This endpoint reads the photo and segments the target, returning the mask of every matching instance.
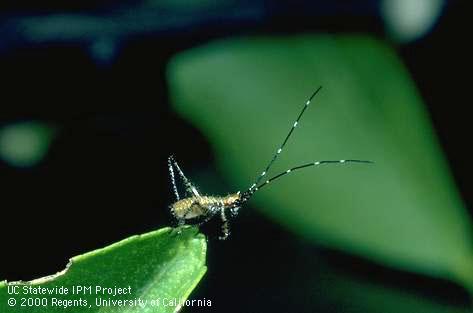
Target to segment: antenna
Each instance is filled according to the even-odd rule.
[[[326,160],[313,162],[294,167],[287,170],[267,180],[259,186],[255,187],[250,195],[267,185],[273,181],[281,177],[294,171],[302,169],[307,167],[316,166],[324,164],[334,164],[355,163],[373,163],[375,162],[364,160],[360,160],[348,159],[346,160]]]
[[[319,86],[317,89],[306,102],[304,106],[290,130],[283,142],[279,148],[276,152],[271,160],[265,169],[251,186],[248,190],[247,193],[251,194],[254,193],[255,189],[259,183],[268,172],[271,167],[279,155],[291,136],[296,127],[297,127],[300,120],[305,111],[310,104],[313,99],[320,90],[321,90],[322,86]]]

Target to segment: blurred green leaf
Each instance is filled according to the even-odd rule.
[[[456,299],[451,296],[443,298],[434,293],[429,295],[415,285],[411,288],[400,283],[401,279],[394,284],[388,284],[376,278],[376,275],[353,275],[346,271],[338,265],[334,265],[310,253],[303,253],[298,257],[307,256],[297,263],[302,268],[312,269],[303,272],[299,270],[294,271],[294,279],[287,285],[288,290],[297,290],[297,300],[308,305],[313,312],[374,313],[382,312],[387,313],[411,312],[434,313],[461,313],[472,312],[464,298]],[[305,299],[310,299],[306,303]]]
[[[173,305],[166,306],[162,304],[171,304],[170,300],[177,299],[177,303],[186,299],[205,273],[206,240],[203,235],[197,233],[196,228],[186,228],[180,235],[172,234],[170,228],[165,228],[138,236],[133,236],[124,240],[106,247],[72,258],[66,270],[52,276],[45,277],[21,284],[19,294],[15,295],[7,294],[7,282],[0,282],[0,312],[108,312],[175,312],[179,310],[179,306]],[[21,292],[23,286],[54,288],[63,286],[69,290],[68,295],[27,295]],[[129,300],[140,299],[146,301],[143,306],[119,305],[107,306],[96,305],[96,299]],[[130,288],[131,294],[116,295],[96,294],[96,286],[107,288]],[[21,306],[21,298],[46,298],[47,306]],[[92,286],[92,293],[80,294],[72,294],[72,286]],[[15,306],[9,307],[7,303],[8,298],[13,298],[17,301]],[[81,305],[68,303],[65,301],[82,299]],[[62,304],[53,305],[54,298],[64,301]],[[156,305],[152,305],[151,300],[156,300]]]
[[[20,167],[26,167],[33,166],[41,162],[47,153],[51,143],[55,134],[55,131],[53,127],[45,123],[37,121],[28,121],[24,122],[16,123],[6,125],[0,128],[0,156],[4,161],[13,166]]]
[[[317,288],[317,291],[323,292],[326,297],[325,301],[329,301],[337,304],[335,305],[341,309],[337,312],[352,313],[361,313],[378,312],[389,313],[410,312],[414,313],[418,312],[427,313],[464,313],[471,312],[471,308],[445,303],[417,295],[414,292],[397,289],[392,287],[339,275],[335,276],[331,272],[327,277],[329,283],[325,283]]]
[[[304,116],[294,135],[269,176],[296,165],[317,160],[344,159],[363,159],[376,161],[375,165],[359,165],[329,166],[307,169],[283,178],[257,193],[250,205],[257,206],[268,216],[297,233],[318,243],[364,256],[389,266],[455,280],[471,288],[473,279],[473,262],[471,221],[458,195],[421,100],[409,75],[391,48],[382,42],[363,36],[344,36],[302,35],[290,37],[253,37],[215,42],[180,54],[170,64],[168,74],[172,97],[176,110],[202,130],[213,144],[221,170],[238,190],[248,188],[267,163],[288,131],[307,98],[320,84],[324,87]]]

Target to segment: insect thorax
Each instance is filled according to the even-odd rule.
[[[190,219],[203,217],[215,214],[219,209],[224,208],[231,208],[237,205],[238,201],[240,201],[240,194],[238,193],[222,196],[224,197],[216,196],[195,196],[182,199],[178,201],[171,205],[171,210],[174,216],[178,219]]]

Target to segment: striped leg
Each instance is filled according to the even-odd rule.
[[[173,191],[175,195],[177,201],[181,200],[180,199],[180,198],[177,188],[175,180],[174,169],[173,171],[172,161],[172,157],[171,155],[168,159],[168,166],[171,180]]]
[[[168,157],[168,163],[170,167],[170,173],[173,166],[175,167],[179,176],[182,180],[184,183],[187,192],[195,196],[200,196],[200,195],[196,188],[185,175],[172,155]],[[172,170],[172,178],[174,175],[173,171]],[[177,193],[177,189],[175,189],[175,193]],[[173,186],[175,187],[175,183]],[[173,178],[173,182],[174,180],[174,178]]]
[[[221,207],[220,212],[222,223],[222,230],[223,236],[220,236],[219,239],[221,240],[225,240],[229,237],[230,233],[229,223],[225,214],[225,208],[223,207]]]

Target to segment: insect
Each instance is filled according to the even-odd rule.
[[[201,195],[193,183],[186,177],[173,156],[168,157],[168,164],[173,191],[177,200],[170,207],[172,214],[177,221],[179,226],[186,225],[200,225],[219,215],[222,223],[222,235],[218,238],[222,240],[227,239],[230,234],[229,219],[236,217],[241,207],[258,191],[265,186],[287,174],[304,168],[326,164],[363,163],[373,163],[370,161],[350,159],[342,160],[325,160],[308,163],[293,167],[270,178],[262,182],[275,161],[281,153],[292,134],[298,125],[301,118],[313,99],[321,89],[321,85],[310,97],[306,102],[286,137],[263,171],[249,188],[241,193],[240,191],[224,196],[215,196]],[[175,170],[185,186],[186,197],[181,199],[176,185]]]

